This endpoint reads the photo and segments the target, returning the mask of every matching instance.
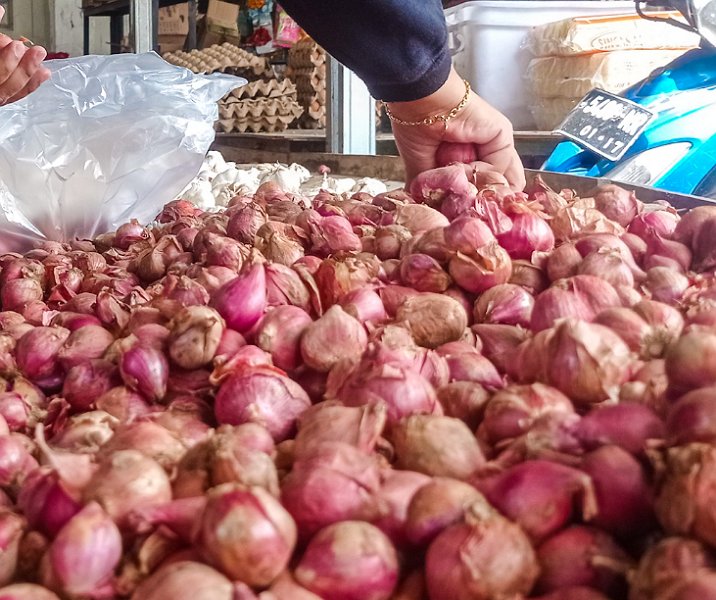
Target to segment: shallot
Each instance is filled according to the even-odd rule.
[[[467,507],[464,522],[451,525],[442,531],[430,545],[426,557],[426,576],[429,595],[432,600],[487,600],[494,598],[524,595],[532,589],[539,573],[536,555],[527,537],[520,527],[497,513],[484,498],[479,498]]]

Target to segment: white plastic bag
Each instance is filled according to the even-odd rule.
[[[226,75],[196,75],[185,69],[170,65],[155,53],[93,56],[49,62],[52,78],[24,100],[0,108],[0,251],[23,250],[42,240],[68,241],[75,238],[85,239],[114,229],[131,218],[151,222],[164,204],[172,200],[198,172],[215,135],[214,123],[218,116],[217,101],[231,90],[246,83],[243,79]]]

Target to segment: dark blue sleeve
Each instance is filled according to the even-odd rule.
[[[438,89],[447,79],[451,64],[451,58],[447,44],[447,28],[440,0],[281,0],[281,4],[306,32],[337,60],[356,73],[367,85],[374,98],[387,101],[408,101],[425,97]]]

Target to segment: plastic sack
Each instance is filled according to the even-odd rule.
[[[622,50],[684,50],[696,47],[700,44],[700,37],[697,33],[681,29],[664,22],[643,19],[638,14],[574,17],[534,27],[526,37],[524,46],[536,57],[585,55],[600,52]],[[667,12],[649,13],[660,19],[671,18],[683,21],[683,17],[678,12]]]
[[[527,68],[526,77],[532,94],[544,99],[559,98],[580,98],[596,87],[614,93],[618,93],[650,75],[652,71],[669,63],[683,54],[686,50],[625,50],[577,56],[536,58],[531,60]]]
[[[83,57],[46,63],[53,73],[51,79],[23,100],[0,108],[0,251],[23,251],[43,240],[68,241],[76,238],[87,239],[112,230],[133,217],[143,223],[151,221],[165,204],[173,199],[196,175],[215,136],[214,123],[218,116],[218,100],[231,90],[246,83],[243,79],[226,75],[196,75],[183,68],[170,65],[155,53]]]

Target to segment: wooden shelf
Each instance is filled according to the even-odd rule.
[[[293,154],[326,153],[326,137],[325,130],[311,130],[289,129],[279,133],[217,133],[215,147],[230,148],[235,156],[242,156],[246,162],[279,160],[285,162],[287,156]],[[515,141],[518,152],[527,168],[538,168],[561,139],[559,135],[550,132],[528,131],[515,132]],[[381,156],[396,156],[397,151],[392,133],[378,133],[376,137],[376,155]]]

